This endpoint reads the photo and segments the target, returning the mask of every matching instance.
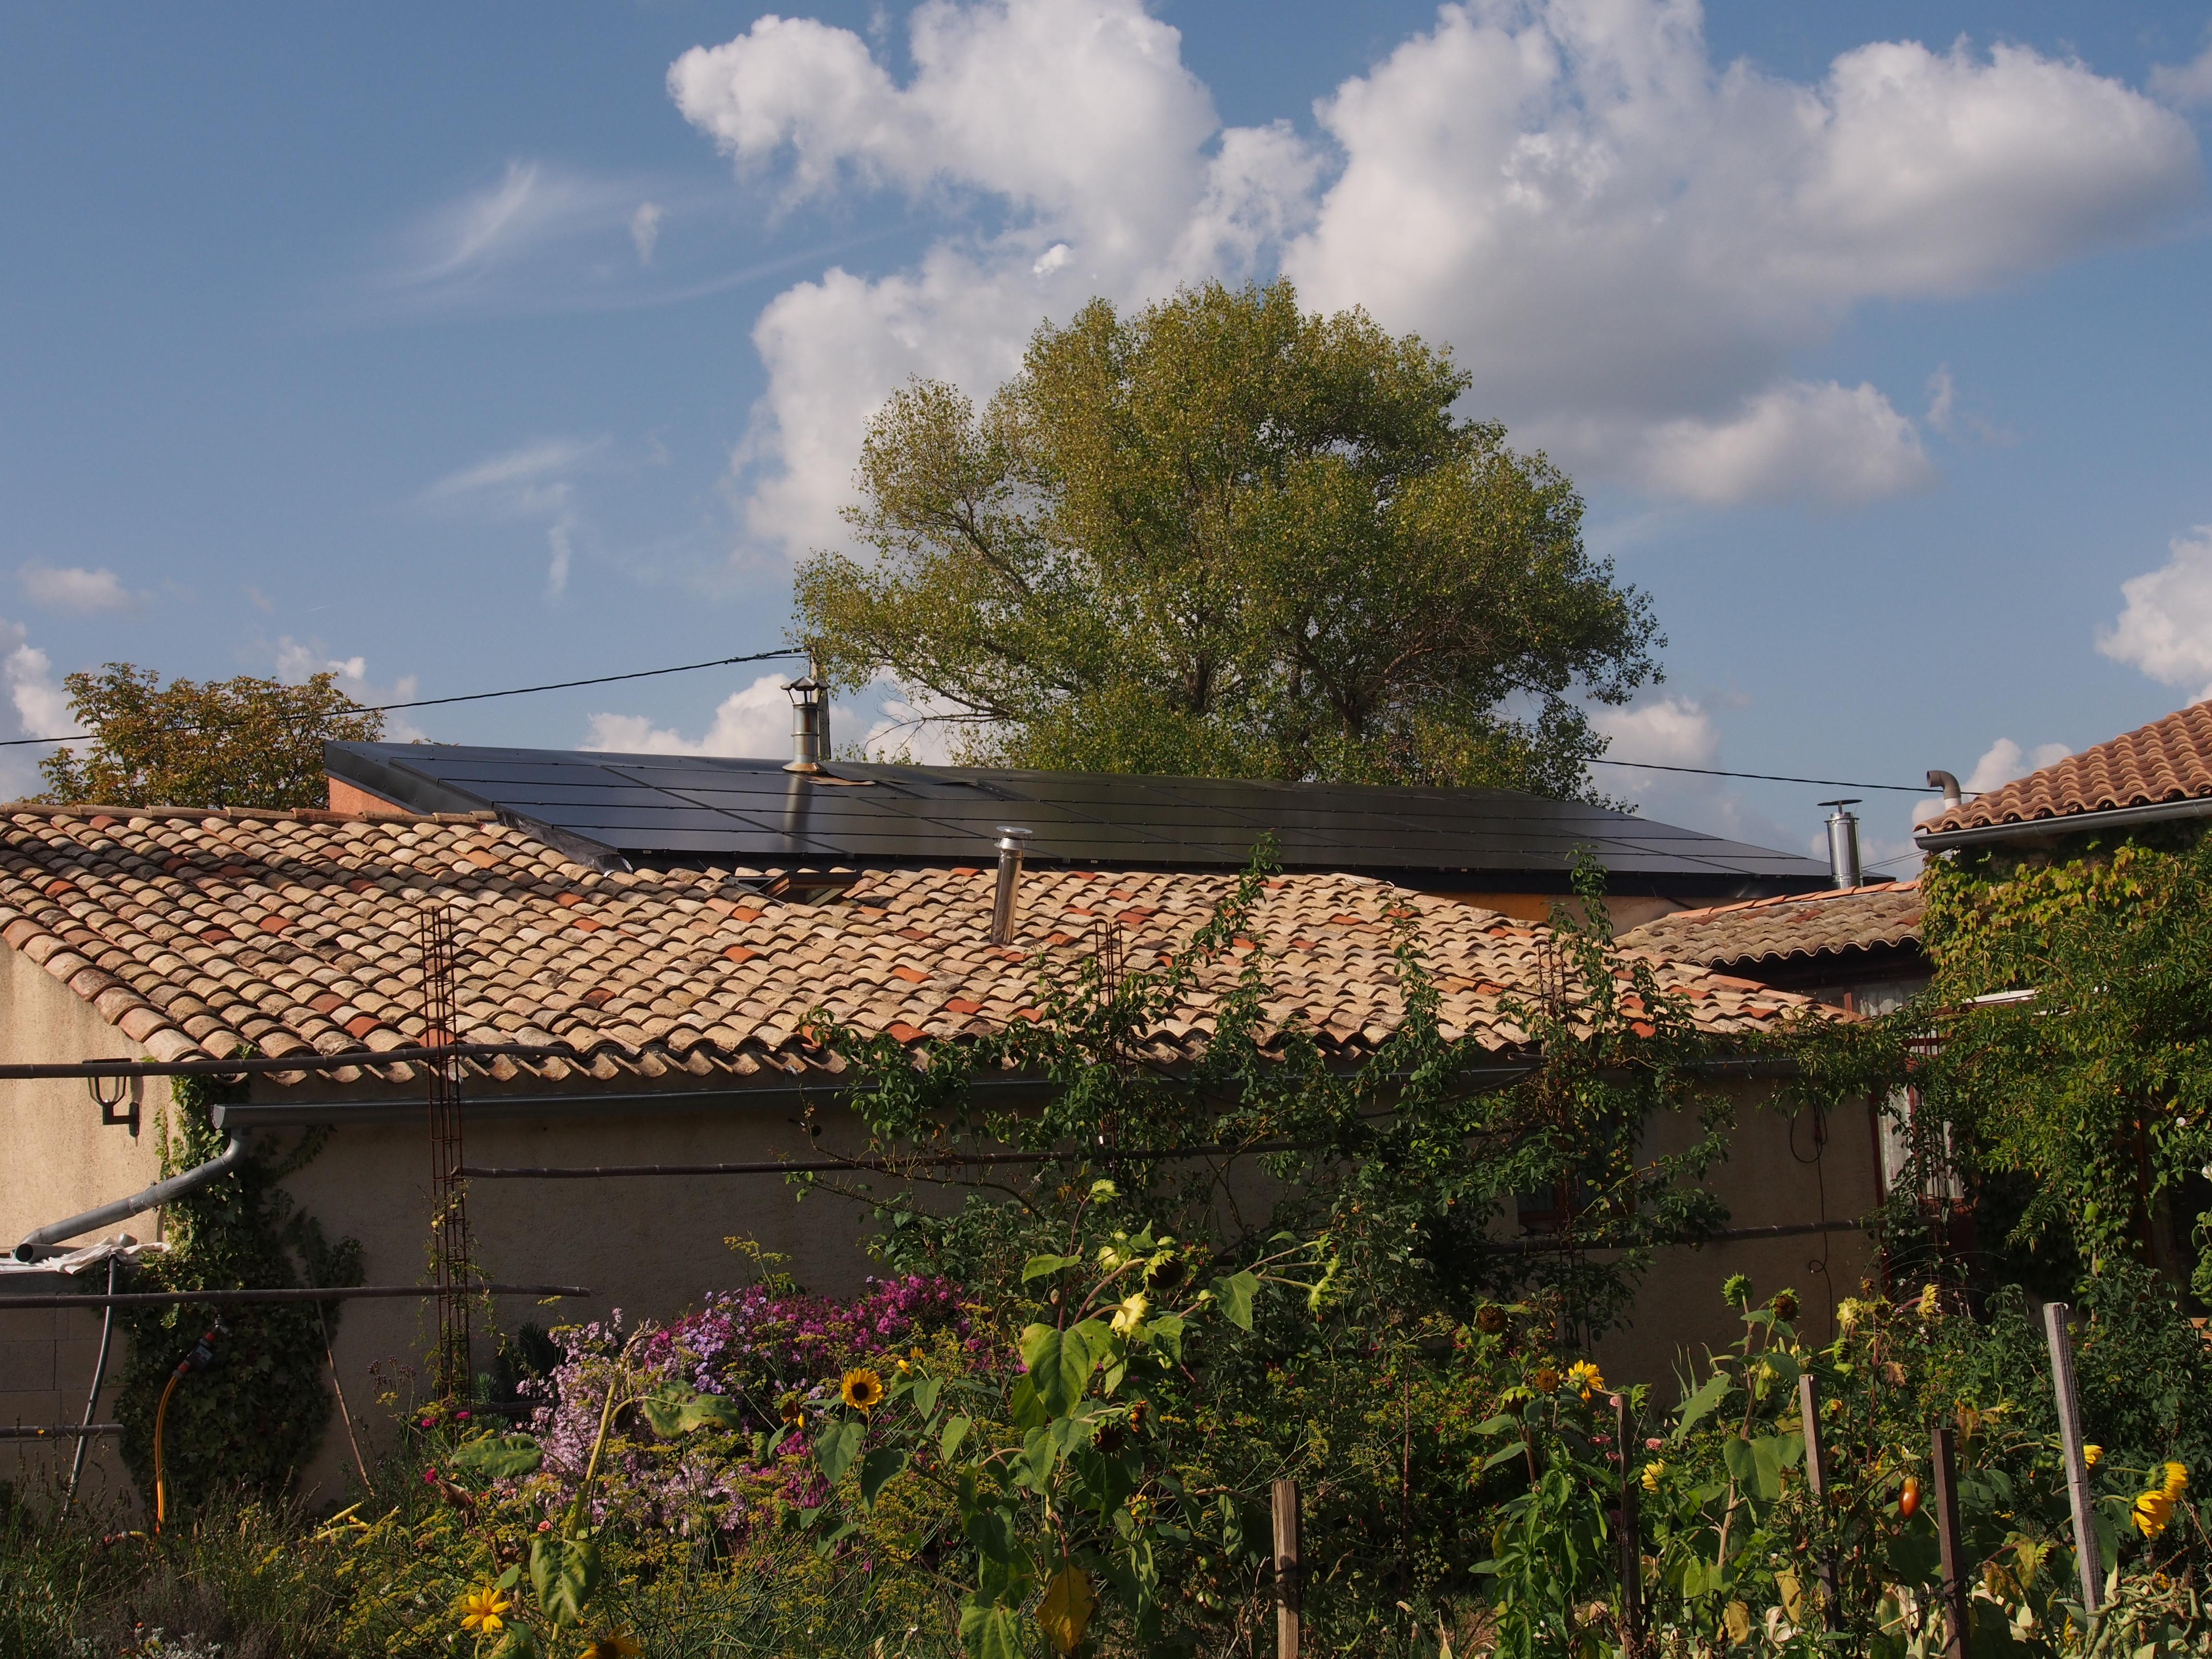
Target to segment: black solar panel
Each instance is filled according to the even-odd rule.
[[[1613,892],[1745,896],[1824,888],[1828,869],[1817,861],[1595,807],[1505,790],[1418,788],[839,763],[832,782],[786,772],[779,761],[410,744],[327,744],[325,759],[331,775],[419,811],[496,811],[613,857],[752,866],[988,863],[1000,823],[1030,828],[1031,861],[1132,868],[1229,868],[1243,865],[1263,831],[1276,836],[1285,868],[1334,870],[1465,890],[1564,891],[1576,848],[1590,848],[1607,867]]]

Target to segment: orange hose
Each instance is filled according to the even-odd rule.
[[[163,1433],[167,1409],[172,1395],[184,1374],[180,1368],[173,1373],[161,1396],[155,1425],[153,1449],[156,1504],[155,1532],[158,1534],[166,1518],[166,1494],[163,1463]]]

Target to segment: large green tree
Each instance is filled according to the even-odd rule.
[[[72,712],[92,737],[83,752],[60,747],[40,765],[49,800],[130,805],[253,806],[279,809],[325,806],[328,797],[322,749],[325,739],[374,741],[382,735],[383,714],[358,705],[324,672],[297,685],[242,676],[220,682],[172,681],[164,687],[156,672],[126,663],[108,663],[98,673],[72,672],[64,681]]]
[[[1586,763],[1604,747],[1585,714],[1589,702],[1620,702],[1658,674],[1650,602],[1582,546],[1580,497],[1557,467],[1507,447],[1502,426],[1455,416],[1470,377],[1416,337],[1392,337],[1360,312],[1303,314],[1288,282],[1235,291],[1212,283],[1123,317],[1103,300],[1033,337],[1021,371],[980,409],[951,386],[916,381],[892,398],[866,433],[848,520],[866,556],[818,551],[798,572],[796,631],[836,682],[854,688],[887,671],[927,710],[964,726],[964,757],[985,763],[1083,769],[1519,787],[1561,796],[1587,791]]]

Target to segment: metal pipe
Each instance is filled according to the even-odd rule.
[[[1855,798],[1819,803],[1835,809],[1826,823],[1832,889],[1853,890],[1863,884],[1857,836],[1857,819],[1844,809],[1860,802]]]
[[[997,827],[999,859],[990,938],[992,943],[1003,945],[1012,942],[1018,910],[1019,889],[1024,845],[1034,832],[1027,828],[1001,825]]]
[[[287,1072],[325,1072],[351,1067],[372,1067],[433,1060],[507,1057],[588,1061],[592,1055],[572,1048],[501,1044],[459,1044],[436,1047],[412,1046],[379,1051],[364,1049],[295,1055],[240,1057],[235,1059],[164,1061],[99,1060],[64,1063],[15,1063],[0,1065],[0,1080],[195,1076],[228,1076]]]
[[[131,1292],[105,1296],[54,1293],[0,1297],[0,1310],[112,1307],[146,1307],[190,1304],[276,1304],[436,1296],[436,1286],[397,1285]],[[538,1297],[590,1297],[596,1293],[588,1288],[561,1285],[491,1284],[468,1286],[469,1294],[525,1295]]]
[[[81,1435],[73,1459],[64,1498],[64,1511],[72,1504],[88,1448],[88,1436],[109,1353],[113,1326],[113,1313],[112,1302],[104,1311],[100,1343],[85,1408],[83,1422],[87,1434]],[[115,1293],[118,1257],[110,1255],[107,1264],[107,1295],[112,1297]]]
[[[79,1437],[119,1434],[125,1431],[121,1424],[88,1424],[81,1425],[17,1425],[0,1426],[0,1440]]]
[[[773,1174],[849,1170],[896,1172],[918,1168],[975,1165],[1039,1164],[1087,1156],[1098,1163],[1140,1162],[1212,1156],[1241,1156],[1314,1149],[1316,1146],[1280,1140],[1242,1145],[1227,1143],[1142,1152],[1103,1148],[1086,1153],[1079,1149],[1044,1152],[978,1152],[925,1153],[908,1158],[828,1158],[704,1164],[650,1164],[609,1166],[468,1166],[459,1172],[468,1178],[578,1179],[684,1176]]]
[[[40,1249],[122,1220],[196,1192],[237,1167],[248,1154],[250,1130],[242,1126],[231,1129],[228,1144],[216,1158],[130,1196],[40,1227],[26,1235],[15,1249],[15,1260],[26,1261],[34,1261]]]
[[[1954,775],[1946,770],[1929,769],[1924,775],[1929,787],[1938,788],[1942,792],[1942,806],[1947,812],[1963,805],[1963,794],[1960,784]]]

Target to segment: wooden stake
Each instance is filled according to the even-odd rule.
[[[1824,1449],[1820,1435],[1815,1382],[1811,1373],[1800,1373],[1798,1393],[1805,1450],[1808,1489],[1816,1507],[1825,1508],[1826,1478]],[[1826,1628],[1835,1628],[1838,1617],[1838,1577],[1837,1559],[1832,1551],[1822,1555],[1818,1570],[1824,1595],[1823,1621]]]
[[[1638,1511],[1639,1478],[1632,1464],[1631,1431],[1626,1395],[1615,1394],[1611,1400],[1615,1419],[1616,1446],[1620,1461],[1622,1483],[1620,1506],[1620,1545],[1622,1592],[1621,1607],[1623,1634],[1627,1652],[1637,1655],[1642,1651],[1642,1560]]]
[[[1276,1589],[1278,1659],[1299,1659],[1301,1638],[1299,1534],[1300,1529],[1299,1492],[1296,1480],[1284,1479],[1273,1482],[1273,1541]]]
[[[2102,1584],[2101,1556],[2095,1534],[2070,1336],[2070,1305],[2055,1301],[2045,1305],[2045,1316],[2068,1486],[2083,1607],[2093,1615],[2099,1611]]]
[[[1945,1649],[1946,1659],[1967,1659],[1968,1589],[1964,1577],[1966,1565],[1957,1502],[1954,1431],[1944,1425],[1932,1431],[1931,1449],[1936,1503],[1936,1520],[1941,1549],[1942,1594],[1949,1628]]]

